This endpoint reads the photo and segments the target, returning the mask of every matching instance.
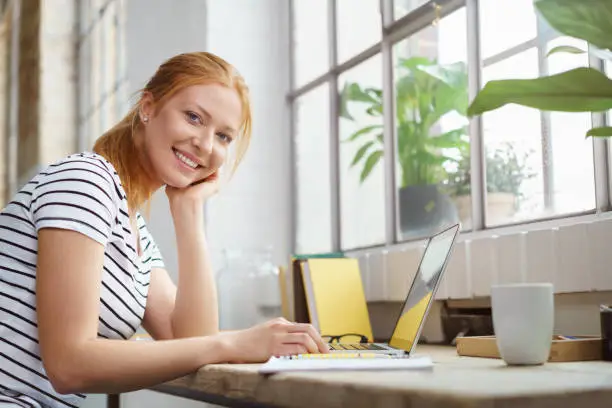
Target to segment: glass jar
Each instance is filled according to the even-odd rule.
[[[278,269],[272,262],[271,248],[264,249],[227,249],[223,251],[224,257],[224,265],[216,275],[219,305],[220,330],[235,330],[247,328],[280,315],[280,299]]]

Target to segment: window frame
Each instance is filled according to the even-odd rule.
[[[395,141],[395,100],[393,78],[393,45],[425,28],[437,17],[441,19],[465,6],[466,12],[468,80],[468,94],[471,102],[482,87],[483,68],[493,63],[502,61],[530,48],[537,47],[540,71],[546,64],[546,43],[559,35],[550,31],[541,18],[537,18],[537,37],[502,51],[483,60],[481,56],[480,31],[480,0],[444,0],[430,1],[411,11],[397,20],[393,17],[394,0],[380,0],[382,27],[381,37],[377,43],[339,64],[337,56],[337,13],[336,0],[328,0],[328,24],[329,70],[298,87],[295,86],[294,2],[304,0],[290,0],[289,17],[291,38],[290,45],[290,90],[286,98],[290,108],[291,162],[296,164],[296,100],[323,84],[328,82],[330,93],[330,141],[331,228],[332,244],[329,252],[350,252],[409,243],[401,238],[397,227],[398,213],[395,165],[397,159]],[[385,108],[383,112],[384,146],[387,158],[384,162],[385,216],[385,241],[382,245],[354,248],[343,248],[341,240],[341,229],[339,137],[339,104],[338,79],[341,74],[378,54],[382,56],[383,98]],[[485,212],[487,203],[484,174],[484,147],[482,119],[478,116],[469,119],[469,126],[471,157],[471,188],[472,230],[462,234],[492,235],[501,229],[511,229],[529,224],[548,225],[551,221],[565,224],[572,219],[580,220],[586,215],[610,211],[612,204],[612,165],[610,161],[610,142],[605,138],[593,138],[594,181],[595,185],[595,209],[591,211],[562,214],[491,227],[486,227]],[[297,169],[295,164],[291,168],[292,177],[291,208],[292,253],[297,247],[298,233],[297,229],[298,197]],[[551,141],[545,137],[550,126],[549,113],[541,112],[543,154],[550,154]],[[543,166],[545,203],[549,204],[552,199],[552,173],[549,166]],[[606,126],[608,122],[606,112],[591,114],[592,126]],[[589,66],[605,72],[604,61],[590,56]]]
[[[127,111],[127,97],[125,93],[125,85],[127,81],[127,71],[125,51],[125,0],[90,0],[78,3],[77,53],[78,93],[77,115],[78,137],[77,147],[79,151],[90,149],[95,139],[111,124],[106,116],[109,111],[107,104],[114,103],[114,110],[111,114],[119,117]],[[106,55],[109,50],[115,53],[115,59],[112,69],[116,71],[113,73],[106,69]],[[115,30],[114,44],[108,43],[106,38],[109,30]],[[99,70],[100,81],[93,81],[92,70]],[[99,57],[97,63],[93,53],[98,53]],[[93,40],[98,35],[97,48]],[[114,16],[106,15],[114,10]],[[98,123],[93,123],[96,118]],[[97,132],[91,131],[98,128]]]

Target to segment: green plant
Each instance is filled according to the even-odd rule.
[[[527,163],[529,156],[532,152],[527,152],[519,156],[519,154],[511,143],[505,143],[503,146],[493,150],[485,149],[486,177],[487,193],[509,193],[515,195],[518,199],[522,198],[522,194],[519,189],[524,181],[534,177],[537,174],[531,170]],[[463,149],[461,158],[458,162],[455,170],[450,171],[446,185],[448,193],[452,196],[470,195],[471,187],[470,158],[469,149]]]
[[[469,106],[468,115],[473,116],[497,109],[509,103],[513,103],[546,111],[579,112],[602,112],[612,108],[612,80],[603,73],[593,68],[580,67],[557,74],[533,79],[512,79],[489,81],[478,94]],[[590,44],[588,52],[602,59],[612,60],[612,2],[608,0],[539,0],[533,3],[536,9],[550,26],[562,34],[583,40]],[[585,136],[612,136],[612,126],[591,128]],[[571,46],[559,46],[549,51],[548,55],[558,52],[585,53],[587,51]]]
[[[445,165],[456,160],[453,151],[461,148],[469,143],[465,125],[443,133],[436,133],[440,118],[453,111],[465,117],[468,104],[466,65],[461,62],[448,65],[437,65],[435,61],[420,57],[400,60],[395,88],[396,92],[397,155],[401,171],[401,187],[412,185],[435,184],[442,182],[446,177]],[[351,143],[361,143],[351,163],[351,167],[363,163],[359,181],[364,182],[383,155],[383,128],[382,124],[383,102],[382,90],[375,88],[363,88],[356,83],[345,83],[341,96],[340,116],[345,119],[355,121],[349,110],[349,104],[355,103],[363,105],[365,115],[379,119],[380,124],[368,125],[357,130],[344,141]]]

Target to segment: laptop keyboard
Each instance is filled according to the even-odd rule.
[[[330,343],[329,346],[330,350],[387,350],[379,345],[369,343]]]

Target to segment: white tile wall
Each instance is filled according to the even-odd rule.
[[[548,226],[538,229],[532,226],[524,226],[524,230],[519,229],[494,235],[460,236],[452,255],[437,295],[437,299],[466,299],[489,296],[491,285],[499,283],[542,282],[553,282],[557,294],[612,290],[612,219],[607,216],[593,216],[589,221],[582,221],[572,225]],[[403,301],[424,249],[424,242],[356,254],[360,261],[368,301],[388,300]]]
[[[589,238],[589,252],[591,277],[590,281],[592,290],[612,290],[612,249],[611,245],[612,241],[612,220],[604,220],[600,222],[587,224],[587,235]]]

